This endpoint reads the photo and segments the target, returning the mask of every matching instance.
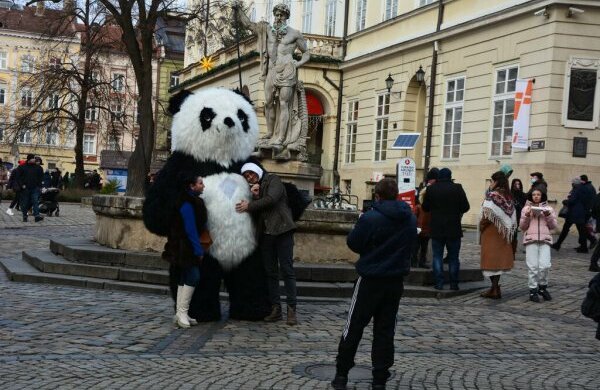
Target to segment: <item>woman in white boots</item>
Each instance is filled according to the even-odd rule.
[[[205,228],[207,220],[207,212],[203,201],[200,197],[204,189],[203,179],[199,176],[190,176],[182,178],[183,187],[177,203],[177,212],[169,232],[162,258],[181,269],[177,291],[176,304],[176,313],[173,321],[179,328],[187,328],[198,323],[187,315],[194,291],[200,281],[200,267],[204,254],[204,249],[200,240],[200,234]]]

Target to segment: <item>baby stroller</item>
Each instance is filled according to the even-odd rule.
[[[54,214],[55,216],[59,216],[60,212],[59,204],[56,199],[60,191],[58,188],[51,187],[49,188],[42,188],[42,189],[39,201],[39,209],[40,213],[46,214],[50,217]]]

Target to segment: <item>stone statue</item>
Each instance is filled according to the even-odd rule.
[[[258,38],[258,48],[261,58],[261,78],[264,82],[265,104],[265,116],[267,124],[267,133],[258,142],[258,149],[274,149],[273,157],[280,159],[291,159],[291,152],[298,152],[297,159],[306,161],[307,118],[308,119],[303,83],[298,80],[297,69],[308,61],[310,57],[306,42],[301,32],[286,25],[290,15],[289,7],[284,4],[278,4],[273,7],[274,23],[271,27],[266,21],[254,23],[242,12],[239,3],[235,2],[232,6],[241,24],[255,33]],[[297,61],[292,57],[296,49],[302,53],[301,59]]]

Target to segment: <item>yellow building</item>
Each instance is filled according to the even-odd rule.
[[[504,162],[514,168],[513,178],[522,178],[527,190],[530,172],[541,171],[549,184],[550,200],[562,200],[570,188],[570,178],[586,173],[594,182],[600,182],[600,137],[598,130],[600,101],[600,2],[591,0],[441,0],[347,0],[347,11],[339,1],[292,3],[291,26],[302,30],[311,47],[313,59],[298,71],[307,90],[323,104],[319,144],[323,151],[320,161],[323,172],[316,185],[332,187],[339,178],[340,189],[358,196],[361,200],[370,199],[375,179],[382,176],[395,176],[397,162],[404,156],[415,158],[419,182],[427,167],[450,167],[455,179],[465,187],[472,209],[465,219],[465,223],[474,223],[490,176]],[[235,48],[221,48],[212,54],[218,68],[206,74],[195,61],[200,47],[186,47],[186,67],[182,73],[182,86],[193,89],[211,85],[234,87],[238,85]],[[532,80],[531,111],[525,148],[512,148],[516,80]],[[258,60],[253,37],[242,42],[242,82],[248,89],[261,117],[264,96],[258,76]],[[398,134],[415,131],[421,135],[415,150],[407,152],[390,148]],[[287,1],[247,2],[255,20],[271,18],[266,12],[273,4]],[[326,37],[320,34],[336,35],[342,38]],[[394,82],[389,90],[385,80]]]

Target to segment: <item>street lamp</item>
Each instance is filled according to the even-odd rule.
[[[386,87],[388,92],[390,95],[396,93],[398,96],[399,99],[401,96],[401,91],[396,92],[392,92],[391,89],[392,88],[394,83],[394,79],[392,78],[391,74],[391,72],[385,80]]]
[[[423,71],[422,66],[419,66],[419,69],[415,72],[416,79],[419,84],[423,84],[423,83],[425,79],[425,71]]]

